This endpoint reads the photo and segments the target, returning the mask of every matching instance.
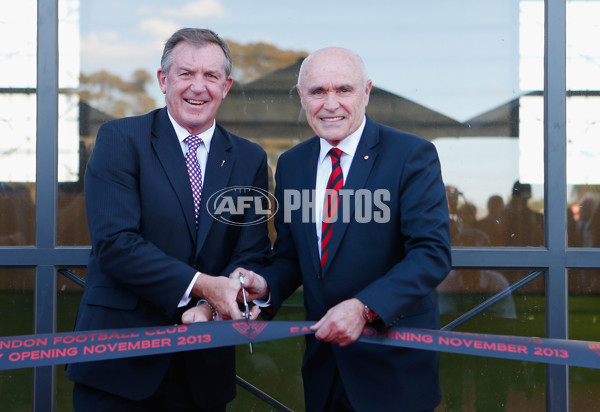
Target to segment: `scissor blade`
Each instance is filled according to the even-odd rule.
[[[244,286],[244,281],[242,273],[239,273],[239,278],[242,289],[242,292],[244,304],[245,309],[244,316],[248,323],[249,323],[250,312],[248,303],[246,293]],[[251,341],[250,344],[250,353],[253,353],[253,345]]]

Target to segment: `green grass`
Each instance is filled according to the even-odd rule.
[[[33,333],[34,305],[34,296],[32,291],[18,291],[14,292],[0,292],[0,324],[1,336],[29,335]],[[33,393],[33,368],[19,369],[0,371],[0,410],[5,411],[22,411],[31,410],[31,401]]]

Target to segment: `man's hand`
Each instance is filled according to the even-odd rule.
[[[183,324],[189,324],[197,322],[211,321],[213,318],[212,309],[208,305],[204,304],[200,304],[185,311],[182,315],[181,320]],[[250,320],[256,320],[260,312],[260,308],[256,306],[251,309],[250,315]]]
[[[189,324],[197,322],[212,321],[213,317],[212,309],[208,305],[204,304],[200,304],[185,311],[182,315],[181,320],[183,324]]]
[[[315,337],[320,340],[338,344],[343,347],[352,343],[360,337],[366,322],[362,315],[364,308],[364,304],[356,298],[352,298],[341,302],[328,310],[326,314],[314,325],[311,326],[311,330],[315,332]]]
[[[200,274],[195,283],[192,290],[191,295],[197,297],[207,300],[212,305],[222,318],[226,320],[233,319],[239,319],[243,318],[243,313],[239,308],[236,299],[241,289],[239,280],[237,280],[221,276],[212,276],[205,274]]]
[[[240,273],[242,274],[244,283],[244,288],[247,294],[247,299],[249,302],[256,299],[267,300],[270,292],[267,282],[263,277],[250,270],[242,268],[237,268],[230,274],[229,278],[240,283]],[[238,302],[243,302],[243,298],[240,290],[237,298]]]

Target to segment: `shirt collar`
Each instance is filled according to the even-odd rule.
[[[348,155],[353,158],[356,151],[366,124],[366,115],[358,129],[347,137],[342,140],[337,146],[332,146],[327,140],[320,138],[320,147],[319,164],[321,164],[329,152],[331,148],[336,147],[340,149],[343,153]]]
[[[214,119],[211,127],[197,136],[201,138],[203,142],[207,152],[209,151],[211,142],[213,137],[216,126],[216,122]],[[171,115],[167,110],[169,117],[179,141],[183,145],[183,141],[191,134],[189,132],[175,121]]]

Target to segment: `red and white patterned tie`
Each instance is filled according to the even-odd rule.
[[[197,149],[203,142],[201,138],[197,136],[190,135],[183,140],[188,145],[188,150],[185,155],[186,163],[193,195],[196,227],[198,225],[198,219],[201,200],[202,188],[202,173],[197,156]]]
[[[331,221],[334,216],[337,216],[337,211],[340,199],[338,193],[343,186],[343,175],[340,160],[342,152],[339,148],[332,148],[328,153],[332,162],[332,170],[327,185],[323,209],[323,215],[321,241],[321,268],[323,268],[327,260],[328,250],[328,244],[331,237],[333,222]]]

